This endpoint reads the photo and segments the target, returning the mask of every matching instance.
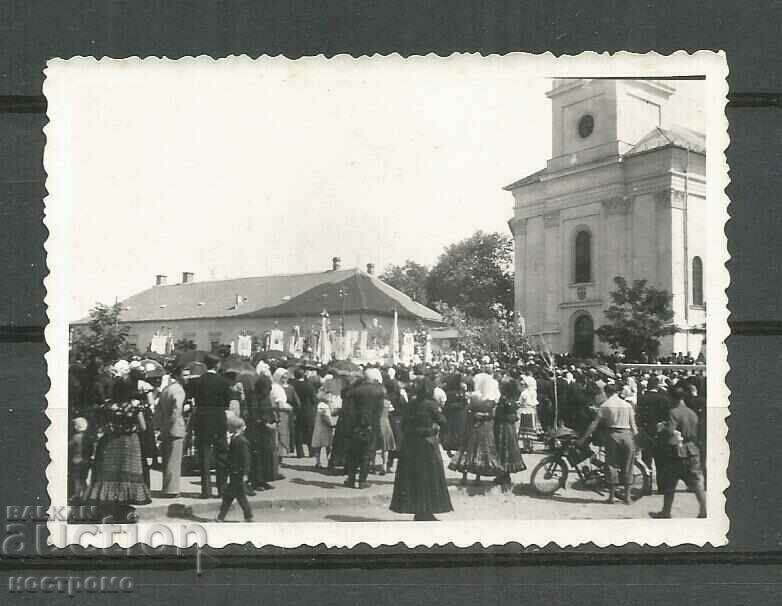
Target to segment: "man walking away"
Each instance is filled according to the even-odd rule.
[[[352,407],[346,471],[348,476],[344,486],[355,488],[356,473],[360,474],[358,488],[362,489],[368,487],[367,479],[370,465],[373,460],[377,438],[380,434],[380,419],[386,392],[382,385],[382,376],[379,370],[375,368],[365,370],[365,381],[354,387],[352,395],[353,407]]]

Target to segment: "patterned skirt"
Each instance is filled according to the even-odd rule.
[[[476,425],[471,431],[464,446],[453,458],[449,466],[450,469],[464,473],[472,473],[477,475],[496,476],[504,472],[497,455],[492,421],[484,421]]]
[[[144,481],[141,448],[138,434],[107,434],[101,440],[97,448],[94,479],[85,495],[85,501],[90,504],[109,504],[142,505],[152,502],[150,492]]]
[[[542,427],[539,420],[536,406],[525,406],[520,408],[518,412],[519,420],[519,437],[523,439],[536,439],[542,432]]]
[[[507,473],[515,473],[527,469],[520,451],[516,434],[514,423],[502,422],[495,422],[494,432],[498,458],[501,468]]]

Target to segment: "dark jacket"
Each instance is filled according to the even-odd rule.
[[[226,422],[225,411],[229,406],[232,395],[231,385],[227,379],[215,373],[208,372],[198,379],[194,388],[195,407],[194,416],[195,427],[197,432],[226,432]]]
[[[675,458],[686,458],[699,455],[699,450],[697,444],[699,435],[697,414],[683,403],[681,403],[670,410],[667,424],[662,433],[667,440],[670,447],[669,454]],[[681,435],[681,444],[674,436],[674,431],[678,431]]]
[[[386,392],[381,384],[370,382],[363,382],[354,387],[351,391],[352,405],[350,411],[350,426],[354,436],[370,438],[379,434],[380,430],[380,421]]]
[[[251,462],[251,454],[249,442],[244,433],[233,436],[229,446],[228,461],[228,474],[232,482],[242,482],[244,477],[249,475]]]
[[[671,402],[668,396],[658,388],[646,392],[638,399],[637,411],[638,425],[650,435],[654,435],[657,430],[657,423],[667,421],[671,407]]]
[[[297,395],[300,402],[301,410],[304,414],[314,416],[317,405],[316,390],[312,383],[306,379],[300,379],[294,381],[292,385]]]

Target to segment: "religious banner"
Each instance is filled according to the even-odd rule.
[[[415,341],[414,334],[410,332],[405,332],[403,336],[401,356],[402,362],[409,364],[412,361],[415,354]]]
[[[169,339],[168,335],[163,335],[157,334],[152,337],[152,339],[150,347],[150,351],[157,354],[164,355],[167,353],[167,344]]]
[[[284,351],[284,335],[283,331],[278,329],[270,330],[269,350],[275,350]]]
[[[236,349],[238,354],[243,357],[251,357],[252,353],[252,335],[241,335],[237,337],[237,345]]]

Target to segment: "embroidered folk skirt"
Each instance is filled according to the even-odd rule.
[[[504,472],[498,459],[493,429],[493,424],[489,419],[475,424],[471,430],[463,447],[453,458],[449,466],[450,469],[464,473],[468,472],[478,475],[494,476]]]
[[[109,504],[142,505],[151,503],[151,494],[144,480],[142,463],[141,446],[137,433],[129,434],[106,434],[101,440],[97,448],[94,479],[85,495],[85,501],[91,504]]]
[[[520,451],[515,429],[515,424],[507,422],[495,422],[494,431],[497,456],[500,466],[505,473],[515,473],[527,469]]]

